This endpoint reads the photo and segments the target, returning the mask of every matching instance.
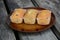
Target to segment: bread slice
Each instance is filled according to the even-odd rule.
[[[26,12],[26,10],[24,9],[18,8],[20,9],[15,9],[11,16],[10,15],[11,22],[16,23],[22,23],[23,21],[23,17]]]
[[[37,18],[37,23],[41,25],[48,25],[50,23],[51,15],[51,11],[47,10],[41,10],[38,15]]]
[[[35,24],[37,13],[38,15],[38,10],[32,9],[28,9],[28,10],[24,17],[24,22],[27,24]]]

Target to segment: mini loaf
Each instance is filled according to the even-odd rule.
[[[41,10],[38,15],[37,18],[37,23],[40,25],[48,25],[50,23],[51,15],[51,11],[47,10]]]
[[[23,17],[26,12],[26,10],[24,9],[19,8],[21,9],[15,9],[10,17],[12,23],[22,23],[23,21]]]
[[[29,24],[35,24],[36,20],[36,17],[38,13],[38,10],[32,9],[28,9],[28,10],[24,17],[24,23]]]

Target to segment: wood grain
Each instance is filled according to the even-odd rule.
[[[58,0],[35,0],[39,6],[50,10],[53,12],[56,18],[55,26],[58,31],[60,32],[60,1]]]
[[[6,23],[6,19],[8,15],[7,16],[7,12],[5,8],[4,4],[2,0],[0,0],[0,40],[16,40],[15,36],[12,30],[8,27]]]
[[[16,8],[22,7],[20,8],[26,7],[30,7],[33,6],[32,2],[29,1],[31,0],[25,0],[27,1],[21,0],[6,0],[6,3],[9,8],[10,11],[14,10]],[[23,1],[24,1],[24,2],[23,3]],[[30,6],[30,5],[31,5],[32,6]]]
[[[46,30],[42,32],[31,34],[26,34],[28,33],[22,34],[24,33],[19,33],[20,40],[58,40],[49,28],[48,30]]]
[[[18,33],[20,40],[58,40],[51,30],[52,29],[48,29],[48,30],[38,33],[37,35],[35,34],[30,35],[29,33],[29,36],[27,32],[26,34],[24,33],[18,32]],[[32,0],[13,0],[15,1],[12,0],[8,1],[10,0],[6,0],[7,5],[10,11],[11,10],[12,10],[16,7],[16,8],[21,7],[33,7],[34,6],[31,1]],[[13,5],[11,7],[11,4],[15,4]],[[13,2],[12,3],[12,1],[13,1]],[[15,6],[15,5],[16,5],[17,6]]]

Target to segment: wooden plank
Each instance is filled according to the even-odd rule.
[[[6,19],[8,15],[7,16],[7,12],[5,8],[4,4],[2,0],[0,0],[0,40],[16,40],[15,36],[12,30],[8,27],[6,23]]]
[[[30,7],[30,5],[33,6],[33,4],[29,0],[26,0],[26,1],[23,0],[5,0],[6,1],[6,5],[8,3],[9,10],[11,11],[14,10],[15,8],[18,8],[21,7],[22,9],[23,7]],[[23,2],[24,1],[24,2]],[[26,1],[27,1],[27,2]]]
[[[47,30],[37,34],[37,35],[36,34],[28,35],[28,33],[25,34],[24,36],[24,33],[18,32],[19,38],[20,38],[20,40],[40,40],[41,39],[41,40],[58,40],[55,35],[53,34],[53,32],[49,29]],[[28,7],[31,7],[34,6],[31,2],[30,0],[27,0],[25,1],[25,0],[20,0],[18,1],[18,0],[14,0],[13,3],[15,3],[15,5],[12,6],[15,7],[15,5],[18,5],[19,4],[19,7],[27,7],[28,6]],[[6,0],[6,3],[9,3],[10,2],[10,4],[11,4],[12,2],[11,2],[13,0],[9,1],[9,0]],[[11,9],[10,9],[10,7],[11,5],[7,4],[9,9],[11,10],[12,9],[14,9],[11,7]],[[31,4],[29,5],[29,4]],[[8,1],[9,1],[9,2]],[[17,7],[18,8],[18,7]]]
[[[16,40],[15,36],[12,30],[9,28],[8,27],[6,24],[0,24],[0,40]]]
[[[49,28],[48,30],[38,33],[29,34],[25,33],[26,34],[20,33],[19,34],[19,35],[21,39],[22,40],[58,40]]]
[[[58,0],[35,0],[39,6],[50,10],[55,14],[56,19],[55,26],[60,33],[60,1]]]
[[[1,20],[0,18],[0,23],[5,23],[7,15],[7,14],[6,10],[2,1],[0,1],[0,16]],[[3,18],[2,19],[2,17],[3,17]]]

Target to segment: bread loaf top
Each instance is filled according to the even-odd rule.
[[[49,10],[41,10],[31,9],[27,9],[17,8],[19,9],[15,9],[10,17],[11,22],[14,23],[22,23],[23,22],[25,17],[28,18],[32,19],[30,20],[34,19],[35,19],[35,20],[36,23],[37,18],[40,19],[45,19],[51,17],[51,11]],[[39,22],[41,20],[37,21]],[[34,23],[33,22],[35,21],[32,22],[30,23]],[[38,12],[38,16],[37,14]],[[27,22],[27,21],[26,20],[26,22]],[[38,24],[39,23],[37,23],[37,24]]]

